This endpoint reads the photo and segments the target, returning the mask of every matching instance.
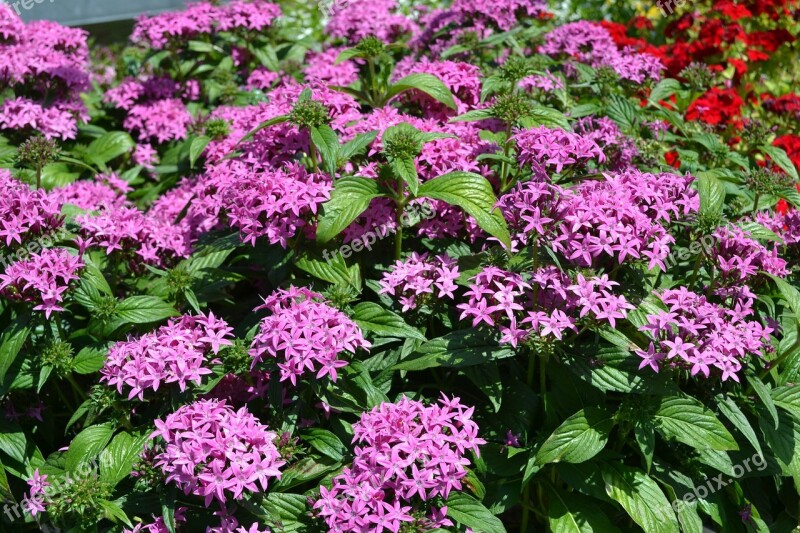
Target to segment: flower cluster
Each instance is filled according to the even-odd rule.
[[[21,131],[26,133],[39,132],[47,138],[72,139],[76,137],[78,122],[89,118],[79,93],[89,88],[87,32],[80,29],[64,27],[49,21],[39,21],[25,24],[13,13],[10,5],[4,3],[0,8],[0,23],[3,39],[0,43],[0,54],[4,58],[0,70],[0,88],[7,91],[0,106],[0,129]]]
[[[80,225],[81,238],[78,242],[82,250],[93,247],[101,247],[109,255],[116,251],[123,253],[133,266],[143,263],[159,266],[164,266],[173,262],[177,259],[188,257],[190,253],[190,245],[187,228],[172,221],[162,220],[151,214],[142,212],[134,207],[127,206],[112,210],[105,210],[95,214],[81,215],[75,218]]]
[[[418,308],[425,302],[433,302],[447,298],[452,299],[457,288],[455,283],[460,275],[457,262],[447,255],[440,255],[432,257],[414,252],[407,261],[398,260],[389,272],[385,273],[380,283],[381,289],[378,294],[388,294],[397,298],[403,308],[403,312]]]
[[[215,4],[207,2],[191,3],[185,10],[163,13],[158,15],[141,17],[137,22],[131,38],[134,42],[159,50],[166,48],[169,43],[182,43],[191,39],[221,31],[262,31],[270,27],[282,13],[278,5],[261,0],[248,1],[236,0],[227,4]]]
[[[30,187],[14,179],[8,171],[0,168],[0,189],[3,193],[0,197],[0,241],[9,247],[52,232],[62,226],[64,218],[60,215],[61,205],[58,201],[41,190],[31,190]]]
[[[51,191],[49,196],[60,205],[70,204],[88,211],[97,211],[103,209],[115,209],[123,207],[127,203],[126,194],[132,190],[131,186],[115,174],[98,174],[91,180],[78,180],[66,186],[57,188]]]
[[[12,301],[21,301],[35,303],[34,310],[43,311],[48,319],[53,312],[63,311],[64,294],[69,288],[71,282],[78,279],[78,272],[84,265],[81,258],[64,249],[44,249],[41,253],[33,254],[29,259],[13,263],[6,268],[5,273],[0,274],[0,294]]]
[[[779,256],[777,247],[773,246],[771,250],[754,240],[749,233],[739,227],[720,227],[713,234],[714,246],[710,249],[710,254],[721,275],[720,283],[724,285],[738,285],[758,276],[762,272],[781,277],[788,275],[786,261]]]
[[[347,365],[347,361],[338,358],[345,353],[355,353],[358,348],[369,349],[371,345],[364,338],[358,326],[342,312],[324,302],[322,296],[304,288],[292,287],[286,290],[279,290],[263,300],[264,304],[256,310],[266,309],[272,313],[262,320],[258,332],[252,342],[250,353],[253,359],[253,365],[263,362],[266,356],[277,359],[282,381],[289,380],[294,385],[307,371],[316,372],[316,379],[329,375],[334,382],[338,377],[337,370]]]
[[[208,357],[210,353],[217,354],[222,346],[231,346],[232,328],[224,321],[211,314],[187,315],[170,320],[168,324],[151,333],[114,344],[111,348],[102,371],[102,381],[113,387],[122,395],[124,388],[129,388],[128,399],[138,396],[140,400],[144,400],[144,391],[148,389],[156,391],[164,384],[177,383],[182,392],[191,383],[200,384],[203,375],[211,374]]]
[[[385,42],[393,42],[403,35],[409,33],[413,33],[417,30],[415,24],[397,10],[398,6],[396,0],[358,0],[360,1],[349,2],[334,11],[326,28],[327,33],[333,37],[343,39],[352,44],[356,43],[365,37],[374,36]]]
[[[576,322],[586,316],[596,321],[606,321],[614,328],[617,319],[625,319],[628,311],[634,308],[623,296],[614,294],[612,289],[619,284],[610,280],[606,275],[587,279],[579,273],[574,284],[564,272],[555,267],[543,267],[529,274],[530,281],[525,281],[520,274],[504,271],[496,267],[487,267],[470,280],[473,284],[466,293],[468,301],[457,306],[462,311],[460,319],[470,319],[474,328],[483,323],[502,333],[501,342],[516,346],[521,342],[551,335],[560,340],[568,329],[577,332]]]
[[[540,53],[556,56],[564,55],[574,58],[595,68],[609,67],[622,79],[641,84],[647,80],[659,81],[664,66],[659,58],[647,53],[636,53],[631,47],[620,50],[608,31],[602,25],[585,21],[580,21],[561,26],[553,30],[546,36],[544,45],[539,49]]]
[[[565,166],[583,163],[589,160],[597,160],[600,164],[606,160],[605,155],[596,141],[589,136],[571,132],[556,128],[549,128],[545,126],[540,126],[535,128],[519,131],[514,137],[518,150],[518,158],[521,164],[533,166],[534,175],[541,179],[547,179],[547,169],[551,168],[560,174]]]
[[[666,230],[670,223],[699,209],[699,197],[690,187],[693,177],[682,177],[666,173],[657,175],[630,168],[620,172],[608,172],[602,181],[586,181],[569,190],[549,183],[528,182],[521,184],[500,199],[499,204],[514,231],[514,246],[546,242],[576,265],[587,267],[600,265],[612,259],[621,264],[627,260],[648,260],[648,268],[666,269],[665,260],[675,239]]]
[[[178,99],[164,99],[142,104],[135,105],[129,112],[124,124],[126,130],[138,132],[139,139],[147,141],[154,139],[159,143],[164,143],[168,141],[184,139],[187,134],[187,129],[193,120],[184,103]]]
[[[155,420],[156,430],[150,438],[163,438],[163,443],[156,444],[155,466],[161,469],[166,476],[167,482],[173,482],[187,494],[203,496],[207,507],[215,500],[224,507],[229,497],[238,500],[243,498],[245,491],[255,493],[267,490],[270,480],[281,478],[280,468],[285,465],[275,444],[276,435],[264,425],[244,407],[236,411],[223,402],[214,400],[201,400],[181,407],[163,420]]]
[[[748,356],[755,355],[771,350],[770,337],[772,329],[748,318],[753,312],[754,295],[746,285],[729,291],[729,297],[733,305],[725,306],[711,302],[705,296],[697,294],[684,287],[665,291],[657,295],[668,309],[646,317],[647,323],[639,329],[650,334],[653,340],[647,350],[637,350],[637,354],[642,358],[640,369],[649,366],[657,373],[661,368],[686,369],[693,376],[701,374],[707,378],[718,377],[723,381],[730,379],[740,382],[739,375]]]
[[[356,454],[352,465],[334,478],[331,489],[320,487],[320,497],[314,505],[332,532],[370,532],[397,531],[406,524],[417,526],[414,530],[427,530],[453,525],[446,517],[447,508],[437,508],[429,503],[438,497],[447,498],[451,492],[461,490],[469,460],[465,455],[468,450],[479,456],[479,447],[486,442],[478,436],[478,425],[471,419],[474,408],[463,406],[458,398],[448,398],[443,395],[439,402],[430,406],[404,397],[396,403],[384,403],[362,416],[353,426]]]

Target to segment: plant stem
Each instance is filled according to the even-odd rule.
[[[371,58],[367,59],[370,75],[370,81],[373,107],[377,107],[379,105],[378,101],[377,80],[376,72],[373,59]]]
[[[81,399],[85,401],[88,397],[86,394],[77,382],[71,372],[66,374],[66,378],[76,393]]]
[[[317,151],[314,142],[310,140],[309,149],[309,156],[312,162],[312,166],[315,173],[319,173],[319,168],[317,158]]]
[[[402,221],[403,207],[398,204],[397,213],[397,228],[395,236],[395,260],[400,260],[402,255],[403,229],[402,225]]]

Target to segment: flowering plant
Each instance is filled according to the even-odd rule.
[[[583,4],[578,20],[543,0],[439,1],[350,0],[309,7],[309,3],[238,0],[192,2],[183,10],[140,17],[126,46],[89,47],[86,32],[48,23],[26,23],[0,5],[0,348],[0,490],[6,499],[2,530],[61,528],[72,531],[185,532],[333,531],[338,532],[677,531],[789,531],[797,527],[800,468],[800,247],[800,97],[796,92],[800,4],[794,0],[673,2],[669,17],[645,17],[640,3]]]

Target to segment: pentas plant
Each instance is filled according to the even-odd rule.
[[[25,23],[10,9],[0,8],[0,189],[0,475],[3,530],[179,532],[355,531],[359,532],[652,531],[790,531],[798,525],[800,332],[800,196],[797,75],[798,2],[701,0],[645,16],[641,4],[584,2],[567,14],[543,1],[366,1],[307,3],[193,2],[182,10],[138,17],[129,41],[111,47],[89,46],[86,32],[47,22]]]

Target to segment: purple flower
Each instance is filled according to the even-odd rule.
[[[162,437],[163,441],[155,443],[154,465],[162,470],[168,482],[173,482],[187,494],[204,496],[206,508],[216,499],[224,507],[229,497],[237,500],[242,499],[244,492],[258,493],[267,490],[270,481],[281,477],[280,468],[285,465],[275,444],[276,434],[262,424],[244,407],[236,411],[223,402],[215,400],[201,400],[181,407],[163,420],[155,420],[156,430],[150,438]]]
[[[731,379],[737,382],[747,356],[758,355],[771,350],[770,333],[774,330],[748,318],[753,312],[754,296],[746,286],[730,289],[721,289],[715,292],[727,305],[712,303],[706,297],[692,292],[684,287],[665,291],[657,295],[669,310],[646,316],[648,322],[639,329],[649,333],[653,339],[647,351],[637,350],[637,354],[643,359],[639,369],[649,366],[656,372],[665,366],[689,370],[691,376],[701,374],[707,378],[717,375],[723,381]]]
[[[252,342],[250,352],[254,367],[268,357],[277,358],[282,381],[288,380],[296,386],[298,378],[310,372],[320,379],[329,374],[332,381],[337,381],[337,370],[347,365],[345,360],[339,359],[340,355],[347,353],[354,354],[358,348],[369,349],[371,345],[364,337],[357,325],[342,312],[324,302],[322,296],[304,288],[291,287],[286,290],[278,290],[264,300],[264,305],[256,309],[268,309],[272,314],[262,320],[258,332]]]
[[[232,328],[224,321],[210,315],[186,316],[170,320],[168,324],[151,333],[114,344],[110,349],[107,360],[101,372],[103,376],[100,380],[115,387],[120,394],[124,388],[129,388],[128,399],[138,396],[143,401],[145,389],[157,391],[162,384],[176,383],[183,392],[189,383],[200,384],[203,375],[211,374],[208,364],[208,353],[217,354],[222,346],[231,346]]]
[[[64,299],[64,294],[69,288],[71,282],[79,279],[78,272],[84,265],[81,258],[71,254],[65,249],[58,248],[45,250],[40,253],[31,255],[30,259],[13,263],[6,268],[5,273],[0,274],[0,293],[9,300],[35,303],[34,310],[43,311],[48,319],[53,312],[63,311],[62,303]]]
[[[365,533],[373,531],[398,531],[405,524],[412,525],[416,520],[412,514],[414,510],[426,511],[424,523],[416,524],[425,530],[452,525],[443,511],[427,503],[439,497],[446,499],[452,490],[460,490],[470,462],[465,456],[467,450],[479,455],[479,446],[486,442],[477,437],[478,427],[471,418],[474,409],[463,406],[458,398],[450,399],[443,395],[438,404],[428,406],[404,397],[397,403],[384,403],[367,413],[362,414],[360,421],[353,425],[355,449],[353,464],[333,479],[331,490],[320,487],[320,496],[314,506],[331,531]]]
[[[400,260],[385,274],[380,282],[381,288],[378,294],[388,294],[397,298],[403,306],[403,312],[417,308],[421,305],[420,300],[427,300],[432,298],[436,300],[453,299],[456,288],[455,282],[459,277],[459,269],[455,260],[446,255],[441,255],[431,258],[426,254],[419,255],[415,252],[405,261]],[[425,295],[431,295],[427,299]]]

